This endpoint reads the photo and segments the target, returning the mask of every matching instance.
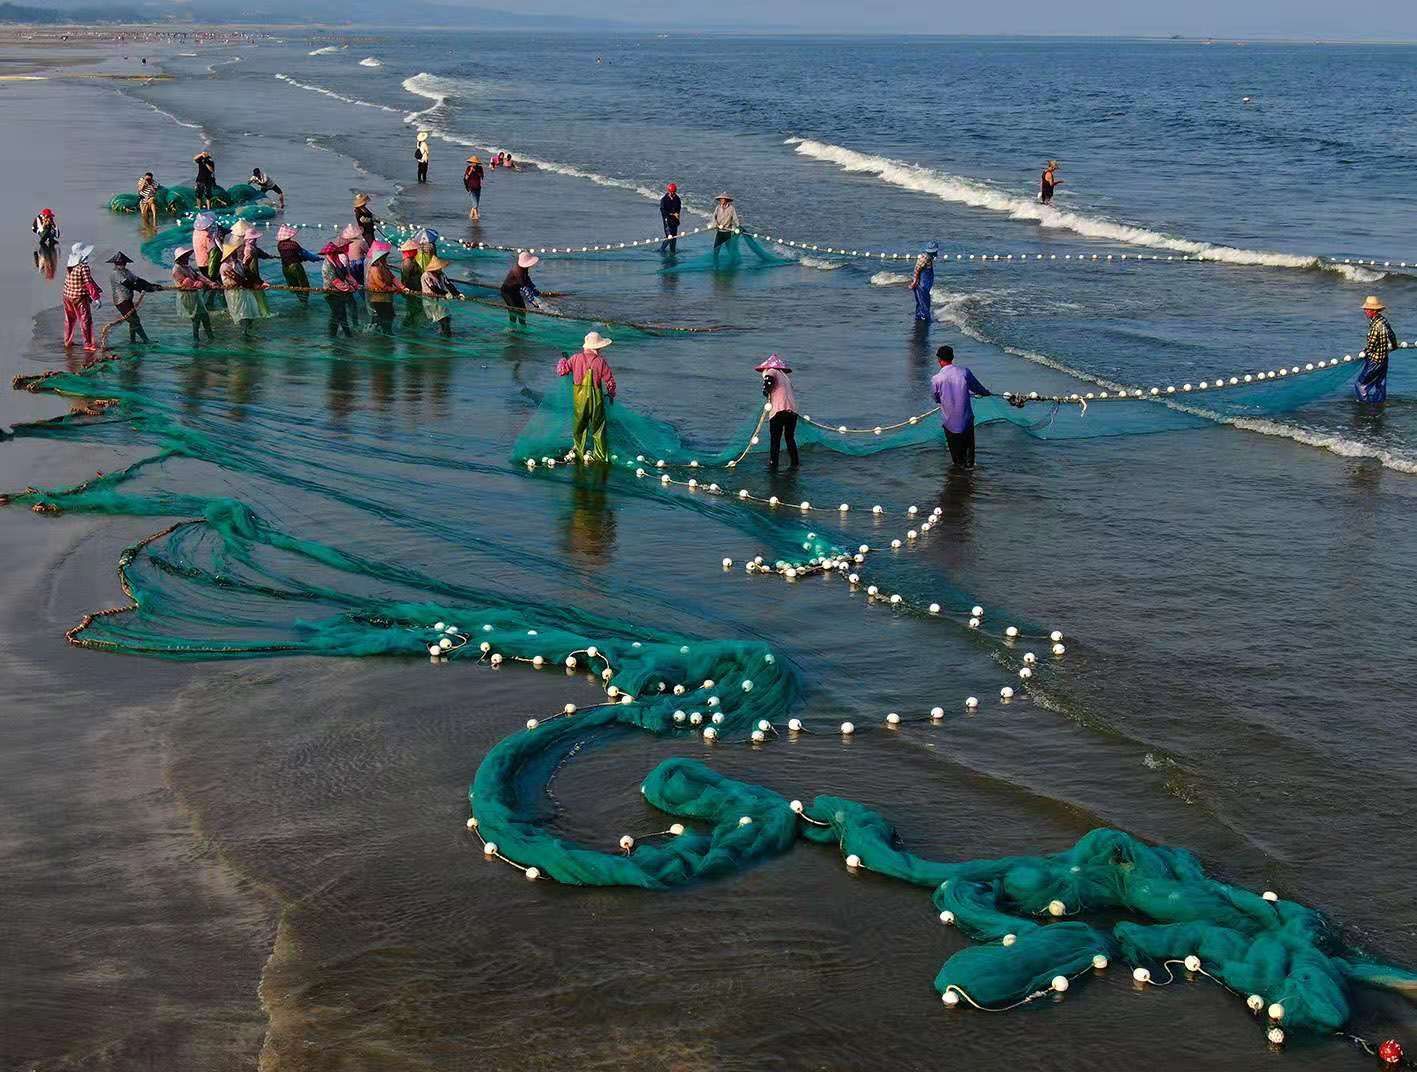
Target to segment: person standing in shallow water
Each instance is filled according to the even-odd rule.
[[[915,266],[910,286],[915,299],[915,321],[928,323],[932,321],[931,301],[931,292],[934,282],[935,260],[939,251],[938,243],[931,241],[924,246]]]
[[[741,228],[741,222],[732,196],[725,192],[716,196],[712,225],[716,231],[714,247],[715,257],[720,248],[736,235]]]
[[[682,203],[677,194],[677,184],[669,183],[666,188],[666,192],[660,201],[660,208],[664,235],[666,240],[660,247],[660,252],[677,253],[677,235],[679,230],[682,208]]]
[[[204,328],[208,342],[213,339],[212,323],[206,304],[200,292],[209,289],[220,289],[219,285],[192,266],[193,250],[187,247],[180,247],[174,251],[174,266],[172,270],[172,281],[177,293],[178,312],[192,321],[193,343],[198,342],[200,330]]]
[[[66,274],[63,287],[64,343],[66,348],[73,345],[75,328],[81,328],[85,350],[91,352],[97,349],[94,341],[92,317],[92,305],[101,304],[102,292],[93,278],[87,261],[94,247],[74,242],[66,264]]]
[[[500,288],[500,292],[503,302],[508,308],[510,323],[526,326],[527,322],[525,310],[528,302],[539,297],[540,293],[531,279],[530,270],[539,263],[539,257],[524,251],[518,254],[516,262],[506,275]]]
[[[134,297],[135,292],[142,293],[153,292],[163,289],[158,285],[138,277],[127,267],[133,261],[120,251],[107,260],[114,267],[110,277],[110,290],[116,309],[128,327],[130,343],[150,341],[140,320]]]
[[[1062,184],[1064,180],[1057,177],[1057,172],[1059,165],[1058,160],[1048,160],[1040,179],[1040,202],[1045,205],[1050,204],[1053,198],[1056,186]]]
[[[782,439],[786,440],[791,467],[796,468],[800,463],[795,434],[798,418],[793,390],[790,380],[791,368],[775,353],[754,369],[762,374],[763,390],[769,419],[770,439],[770,469],[778,468]]]
[[[1369,295],[1365,301],[1362,309],[1369,320],[1369,328],[1363,352],[1364,363],[1354,384],[1355,395],[1359,401],[1375,404],[1385,402],[1387,393],[1387,378],[1390,352],[1398,345],[1395,333],[1385,315],[1385,306],[1377,296]]]
[[[153,172],[147,171],[138,181],[136,189],[139,199],[139,211],[141,222],[156,228],[158,224],[158,216],[157,197],[159,186],[155,179]]]
[[[468,158],[463,179],[464,187],[474,201],[469,213],[469,221],[478,221],[480,217],[480,201],[485,173],[478,156],[474,155]]]
[[[376,227],[380,222],[369,207],[369,196],[363,193],[358,193],[353,200],[354,218],[355,224],[359,229],[366,244],[372,243],[375,239]]]
[[[604,463],[610,461],[606,438],[607,406],[615,400],[616,386],[613,372],[599,351],[611,345],[613,341],[593,331],[585,335],[582,351],[559,360],[556,371],[558,376],[571,376],[573,397],[573,442],[576,455],[583,464],[590,462]]]
[[[429,144],[429,134],[425,131],[420,131],[417,136],[415,152],[415,158],[417,166],[417,183],[422,184],[428,183],[428,169],[431,155]]]
[[[943,344],[937,351],[939,370],[931,382],[931,398],[940,407],[941,421],[952,461],[956,467],[973,468],[975,463],[974,417],[971,396],[988,396],[992,393],[982,385],[969,369],[954,364],[954,353],[952,347]]]
[[[294,289],[295,295],[301,305],[308,305],[310,285],[304,262],[319,263],[320,259],[317,255],[305,249],[297,239],[297,229],[290,225],[282,225],[277,232],[277,252],[281,262],[283,276],[287,285]]]
[[[211,209],[215,190],[215,164],[211,153],[204,149],[193,158],[196,166],[196,171],[194,187],[195,207],[201,209]]]

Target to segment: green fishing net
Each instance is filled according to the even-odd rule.
[[[188,186],[158,186],[156,200],[159,213],[177,216],[193,213],[198,210],[197,198],[194,187]],[[213,191],[212,204],[219,208],[231,208],[247,205],[261,200],[266,196],[261,190],[247,183],[238,183],[228,187],[215,186]],[[138,193],[118,193],[108,201],[108,207],[111,211],[125,213],[137,213],[140,199]]]
[[[776,512],[686,484],[697,467],[707,482],[725,481],[728,462],[764,448],[759,399],[747,398],[735,427],[694,430],[703,442],[620,401],[609,407],[611,465],[599,471],[541,464],[570,446],[570,379],[555,382],[539,399],[526,384],[503,400],[516,419],[476,410],[484,420],[442,421],[436,434],[398,414],[401,391],[454,411],[488,392],[483,380],[458,397],[450,369],[554,361],[555,352],[575,346],[588,323],[539,318],[513,325],[504,311],[472,303],[453,305],[454,337],[442,338],[402,299],[394,337],[372,334],[364,312],[357,343],[329,336],[323,297],[270,292],[275,317],[242,342],[226,322],[211,345],[153,344],[136,355],[27,381],[70,402],[68,416],[15,428],[15,438],[58,438],[115,449],[134,461],[76,487],[28,486],[5,497],[14,506],[153,518],[156,532],[126,549],[118,562],[124,601],[86,616],[68,634],[73,643],[113,652],[179,659],[246,658],[293,654],[416,657],[590,674],[606,689],[606,703],[544,719],[499,741],[479,763],[470,790],[471,815],[485,852],[566,884],[664,889],[735,874],[793,850],[799,839],[836,845],[850,865],[929,890],[934,910],[976,943],[942,958],[935,991],[985,1008],[1003,1008],[1045,994],[1058,976],[1077,982],[1113,959],[1149,969],[1161,983],[1190,955],[1221,985],[1284,1006],[1284,1026],[1324,1033],[1347,1023],[1355,984],[1411,993],[1417,976],[1349,950],[1322,915],[1298,903],[1267,899],[1212,877],[1186,851],[1150,845],[1117,830],[1097,830],[1058,852],[994,860],[934,861],[909,853],[886,818],[858,802],[824,795],[798,808],[771,789],[728,778],[693,760],[661,762],[643,780],[644,799],[677,822],[617,854],[558,835],[545,809],[546,785],[567,758],[634,733],[713,736],[726,744],[786,732],[803,695],[798,673],[763,643],[680,634],[616,614],[622,604],[666,611],[680,597],[624,578],[594,611],[603,563],[525,541],[549,511],[584,494],[666,505],[744,533],[770,561],[823,559],[857,543],[837,523]],[[1047,438],[1171,431],[1287,410],[1344,390],[1356,369],[1345,365],[1196,397],[1071,405],[1038,400],[1018,410],[992,398],[976,403],[981,424]],[[802,426],[802,448],[865,458],[890,449],[939,449],[937,418],[859,415]],[[896,589],[966,609],[972,597],[903,559],[879,567]],[[191,330],[174,294],[156,294],[140,309],[154,338],[181,339]],[[822,473],[817,487],[833,497],[851,474]],[[314,410],[329,409],[333,427],[313,426]],[[674,484],[663,484],[658,461],[674,466]],[[646,337],[617,331],[620,345]],[[870,464],[855,478],[869,487]]]

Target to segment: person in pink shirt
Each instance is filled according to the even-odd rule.
[[[773,354],[754,369],[763,375],[763,393],[767,401],[766,407],[769,415],[770,441],[770,468],[778,468],[781,442],[785,437],[791,467],[796,468],[800,463],[795,437],[795,431],[798,420],[794,395],[790,380],[791,369],[777,354]]]
[[[556,371],[558,376],[572,376],[574,450],[581,462],[609,462],[609,454],[606,444],[607,405],[616,397],[616,384],[612,370],[599,351],[613,344],[611,340],[594,331],[585,336],[582,351],[559,360]]]

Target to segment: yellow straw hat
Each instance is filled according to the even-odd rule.
[[[368,194],[360,193],[355,195],[353,201],[354,207],[362,207],[368,204],[369,199]]]
[[[1382,311],[1386,308],[1381,300],[1375,295],[1369,295],[1361,307],[1365,310]]]

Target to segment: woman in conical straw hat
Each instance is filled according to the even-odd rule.
[[[437,326],[442,335],[451,336],[451,313],[447,299],[459,295],[458,289],[443,274],[449,263],[435,254],[428,262],[422,274],[420,286],[423,296],[423,315]]]
[[[601,352],[613,342],[593,330],[585,336],[582,351],[559,360],[556,371],[559,376],[572,376],[572,426],[574,450],[581,463],[608,463],[609,455],[606,440],[607,407],[616,397],[616,384],[613,373]]]

